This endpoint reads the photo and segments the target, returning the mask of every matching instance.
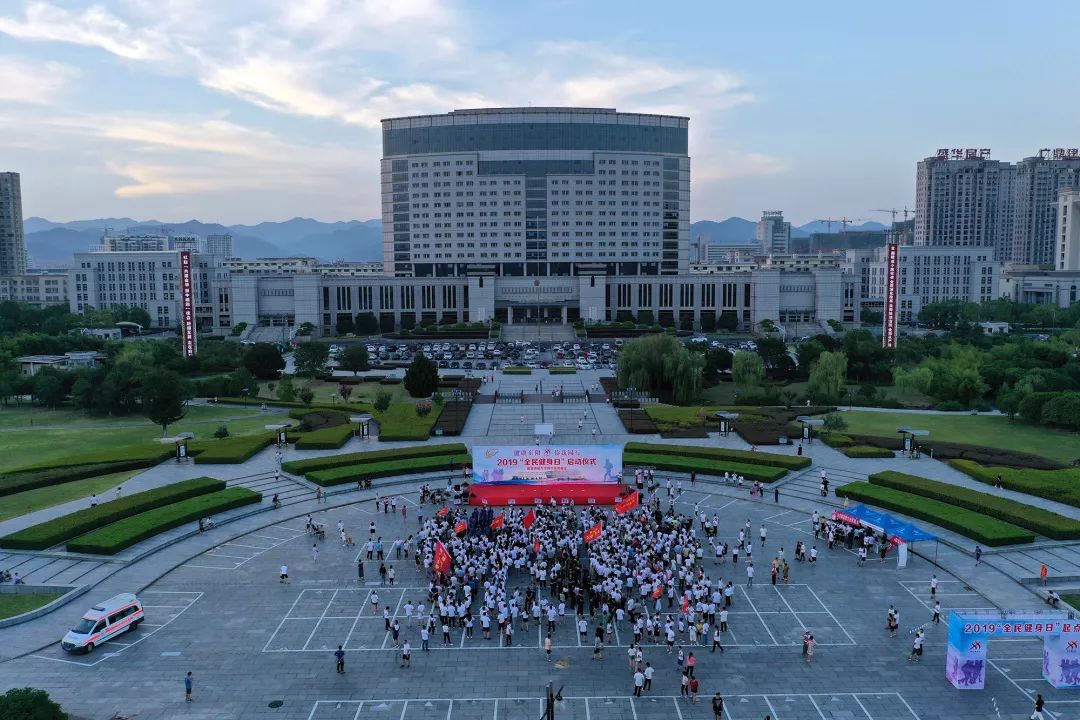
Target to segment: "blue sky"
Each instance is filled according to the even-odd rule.
[[[827,2],[578,2],[508,3],[504,1],[364,0],[0,0],[0,169],[22,172],[25,213],[60,220],[108,216],[243,223],[302,216],[328,220],[377,218],[380,118],[488,105],[586,105],[691,116],[692,219],[754,218],[764,209],[782,209],[796,224],[831,215],[887,220],[869,209],[913,205],[915,163],[940,147],[991,147],[995,158],[1015,160],[1047,147],[1080,146],[1080,95],[1075,91],[1075,41],[1053,23],[1077,18],[1075,2]]]

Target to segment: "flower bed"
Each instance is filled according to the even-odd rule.
[[[700,475],[721,476],[726,472],[741,474],[749,481],[773,482],[783,477],[787,471],[782,468],[772,466],[756,465],[731,461],[722,461],[695,457],[653,453],[645,453],[625,452],[623,460],[624,466],[653,467],[657,469],[689,473],[693,470]]]
[[[658,444],[631,442],[626,445],[625,452],[666,454],[701,458],[722,461],[732,461],[754,465],[763,465],[784,468],[790,470],[802,469],[810,466],[812,462],[810,458],[801,456],[730,449],[671,444]]]

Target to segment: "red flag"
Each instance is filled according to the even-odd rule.
[[[439,517],[444,517],[450,513],[450,510],[448,506],[445,506],[438,511],[437,511],[436,515]]]
[[[466,531],[468,526],[466,520],[461,520],[455,525],[454,530],[457,535],[463,533]]]
[[[533,546],[534,550],[535,553],[539,554],[541,549],[541,544],[538,538],[534,542]]]
[[[681,610],[684,614],[688,610],[690,602],[688,596],[684,596],[681,606]]]
[[[620,515],[625,513],[639,505],[639,493],[635,490],[614,505],[615,512]]]
[[[505,514],[501,514],[492,520],[490,526],[492,530],[496,530],[502,527],[505,523]]]
[[[451,557],[442,542],[438,542],[436,546],[434,557],[434,567],[436,571],[444,573],[449,572],[451,565]]]
[[[653,591],[652,596],[653,599],[658,599],[662,597],[663,593],[663,585],[658,585],[656,589]]]
[[[603,528],[602,522],[598,522],[598,523],[584,532],[583,538],[586,543],[590,543],[596,541],[601,536]]]
[[[523,524],[526,529],[530,529],[534,523],[536,519],[536,515],[535,510],[531,510],[523,519]]]

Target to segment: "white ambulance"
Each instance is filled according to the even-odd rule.
[[[66,634],[61,643],[61,647],[66,651],[91,653],[93,649],[109,639],[136,627],[144,618],[144,612],[141,603],[134,594],[122,593],[92,607],[74,628]]]

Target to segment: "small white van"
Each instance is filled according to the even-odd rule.
[[[144,618],[144,612],[140,601],[132,594],[124,592],[94,606],[86,612],[78,624],[66,634],[61,643],[61,647],[66,651],[90,653],[97,646],[111,638],[136,627]]]

